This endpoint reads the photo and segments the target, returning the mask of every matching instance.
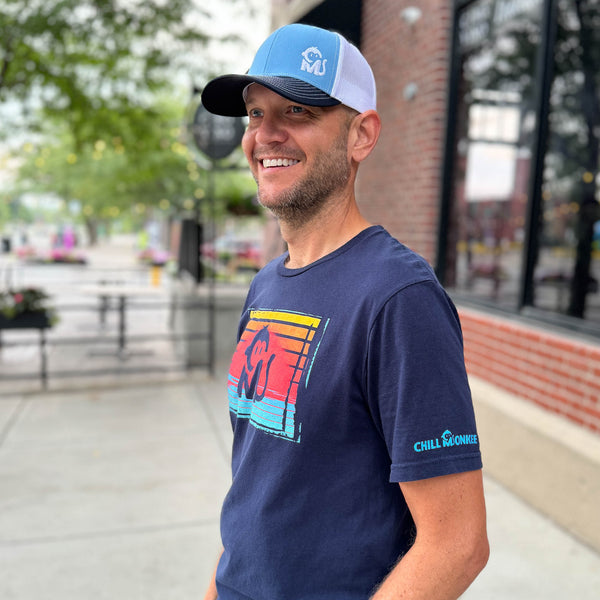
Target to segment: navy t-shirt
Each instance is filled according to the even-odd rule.
[[[471,398],[464,366],[461,331],[456,310],[427,263],[378,226],[372,226],[333,253],[302,269],[285,268],[285,255],[267,265],[252,282],[240,324],[239,341],[228,375],[229,406],[234,432],[232,468],[233,482],[222,509],[221,530],[224,551],[217,570],[219,600],[365,600],[414,540],[414,524],[397,483],[482,468]]]

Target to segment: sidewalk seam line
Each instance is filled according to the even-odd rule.
[[[5,425],[0,432],[0,449],[4,446],[5,442],[19,420],[26,406],[30,401],[30,399],[24,397],[20,397],[19,401],[10,416]]]

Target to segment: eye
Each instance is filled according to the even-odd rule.
[[[306,110],[303,106],[296,105],[294,105],[290,107],[291,112],[295,114],[301,114],[307,111]]]
[[[261,112],[258,108],[248,109],[248,114],[249,118],[258,118],[262,116],[262,110]]]

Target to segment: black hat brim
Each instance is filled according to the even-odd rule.
[[[224,75],[210,81],[203,90],[201,96],[202,105],[210,112],[219,115],[237,117],[247,115],[243,91],[250,83],[257,83],[292,101],[309,106],[334,106],[340,104],[340,101],[330,96],[325,92],[305,82],[292,77],[278,76],[228,75]]]

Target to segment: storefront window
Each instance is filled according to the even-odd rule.
[[[470,296],[513,308],[517,305],[521,279],[533,137],[536,124],[535,101],[535,70],[540,38],[542,0],[480,0],[467,6],[458,14],[460,75],[457,103],[453,183],[444,283],[448,288],[465,293]]]
[[[455,139],[452,164],[452,187],[449,203],[443,283],[454,292],[514,310],[530,306],[539,311],[600,323],[600,72],[600,3],[592,0],[556,0],[556,5],[540,0],[475,0],[458,11],[458,56],[460,67],[455,117]],[[539,69],[541,64],[552,64],[550,94],[544,97]],[[544,19],[543,11],[556,8],[556,27],[552,18]],[[535,160],[535,141],[539,141],[542,161]],[[532,173],[536,161],[544,172]],[[531,187],[534,181],[541,182],[541,189]],[[547,49],[549,59],[538,55]],[[535,219],[528,223],[527,215],[535,215]],[[540,131],[548,133],[536,139]]]
[[[600,179],[599,174],[600,121],[600,3],[592,1],[565,0],[558,3],[558,23],[554,56],[554,76],[550,99],[549,134],[543,174],[542,205],[538,232],[539,247],[534,278],[534,305],[539,308],[600,323]]]

